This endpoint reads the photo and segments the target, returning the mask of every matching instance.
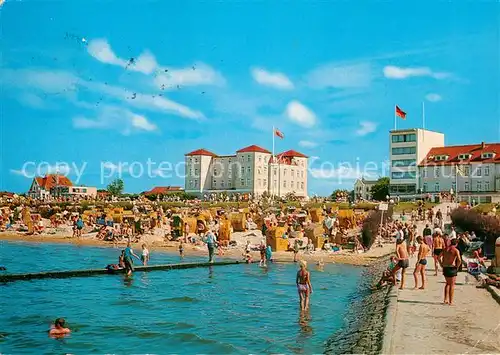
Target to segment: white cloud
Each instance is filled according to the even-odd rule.
[[[99,111],[96,118],[90,118],[83,116],[78,116],[73,118],[73,126],[78,129],[108,129],[121,131],[122,134],[127,135],[133,132],[140,131],[145,131],[150,132],[155,131],[158,129],[156,125],[150,122],[147,118],[117,106],[109,106],[102,106]]]
[[[421,76],[431,77],[440,80],[452,77],[452,73],[440,72],[436,72],[432,71],[429,67],[410,67],[406,68],[394,66],[385,66],[383,69],[384,77],[391,79],[398,79],[396,80],[406,79],[412,77],[423,77]]]
[[[305,140],[301,140],[300,142],[299,140],[299,146],[306,148],[313,148],[318,146],[319,145],[315,142]]]
[[[441,95],[434,93],[430,93],[425,96],[426,100],[430,101],[431,102],[437,102],[442,100],[442,99]]]
[[[373,77],[372,68],[369,63],[356,63],[352,64],[338,63],[332,63],[320,66],[308,73],[306,79],[309,86],[315,89],[332,88],[365,88],[370,86]]]
[[[255,68],[251,70],[252,76],[256,82],[262,85],[274,87],[275,88],[289,90],[294,88],[294,86],[290,79],[284,74],[277,72],[269,72],[264,69],[260,68]]]
[[[160,89],[173,89],[179,86],[218,85],[222,85],[226,82],[222,75],[206,64],[201,62],[197,62],[192,67],[184,68],[174,68],[160,67],[157,74],[154,79],[155,86]]]
[[[301,103],[297,101],[292,101],[287,104],[286,110],[286,115],[289,119],[293,121],[299,125],[307,128],[315,125],[317,119],[315,114],[311,110]]]
[[[108,64],[117,65],[123,67],[127,66],[127,61],[120,58],[116,56],[106,39],[95,39],[88,42],[87,50],[90,55],[99,61]]]
[[[33,93],[27,92],[23,92],[18,98],[19,102],[20,102],[25,105],[33,108],[42,109],[47,107],[43,99],[41,98],[37,95]]]
[[[360,126],[356,131],[356,135],[360,136],[364,136],[370,133],[371,133],[375,132],[377,127],[377,123],[372,122],[368,121],[362,121],[360,122]]]

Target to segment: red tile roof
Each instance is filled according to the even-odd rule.
[[[432,165],[448,165],[467,164],[476,162],[487,163],[500,163],[500,143],[480,143],[482,144],[464,145],[452,146],[432,148],[424,159],[420,162],[419,166]],[[480,157],[484,153],[495,153],[494,157],[484,159]],[[448,160],[435,160],[435,156],[446,155]],[[470,154],[470,159],[461,159],[457,158],[462,154]]]
[[[288,150],[288,151],[278,154],[278,157],[293,157],[308,158],[307,156],[301,153],[294,150]]]
[[[252,145],[241,149],[237,151],[237,153],[241,153],[254,152],[271,154],[271,152],[259,146],[255,145]]]
[[[66,176],[62,175],[53,174],[49,174],[42,178],[43,177],[35,177],[36,180],[39,186],[43,189],[49,192],[51,188],[57,186],[73,186],[72,182]]]
[[[182,191],[182,188],[178,186],[168,186],[164,187],[154,187],[152,190],[144,192],[145,195],[151,195],[166,194],[172,192],[177,192]]]
[[[186,154],[184,155],[189,156],[209,156],[216,157],[217,155],[207,150],[202,148],[203,149],[199,149]]]

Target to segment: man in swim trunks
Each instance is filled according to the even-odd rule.
[[[393,275],[396,280],[396,273],[401,269],[402,271],[400,289],[404,289],[405,277],[405,272],[409,265],[409,259],[408,255],[407,246],[404,239],[399,238],[396,242],[397,244],[396,249],[396,253],[398,262],[396,266],[393,270]],[[395,286],[395,280],[394,283]]]
[[[296,282],[298,291],[301,311],[306,311],[309,307],[309,301],[310,295],[313,291],[310,279],[310,274],[307,268],[307,263],[304,259],[299,261],[300,268],[297,273],[296,278]]]
[[[453,303],[454,290],[456,278],[459,266],[461,265],[461,258],[458,250],[456,247],[458,243],[458,239],[453,239],[450,246],[444,250],[439,259],[440,264],[443,269],[443,274],[445,278],[446,282],[444,293],[444,303],[447,304],[452,305]]]
[[[444,240],[440,234],[439,233],[435,233],[433,239],[433,256],[435,268],[435,276],[437,276],[438,270],[438,262],[439,258],[441,255],[445,246],[445,244]]]
[[[124,251],[124,257],[125,267],[127,274],[127,276],[130,276],[134,270],[133,261],[132,257],[133,257],[137,258],[140,262],[141,259],[134,253],[130,242],[128,242],[126,247]]]
[[[420,274],[422,279],[422,285],[419,289],[425,289],[426,279],[425,273],[425,269],[427,264],[427,260],[426,258],[430,250],[429,246],[425,242],[421,236],[417,236],[417,242],[419,243],[419,247],[417,261],[413,275],[414,275],[415,285],[414,289],[418,289],[418,274]]]

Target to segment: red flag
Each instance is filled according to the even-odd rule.
[[[396,105],[395,111],[396,115],[403,119],[406,119],[406,112],[405,112]]]
[[[275,135],[282,139],[284,138],[284,135],[280,130],[276,129],[275,128],[274,133]]]

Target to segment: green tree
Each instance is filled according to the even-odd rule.
[[[107,187],[107,191],[112,195],[114,196],[118,196],[122,194],[124,189],[124,183],[122,179],[116,179],[110,183]]]
[[[389,195],[389,188],[390,180],[388,177],[384,177],[379,179],[375,185],[371,188],[371,194],[373,199],[379,201],[385,201],[387,196]]]

